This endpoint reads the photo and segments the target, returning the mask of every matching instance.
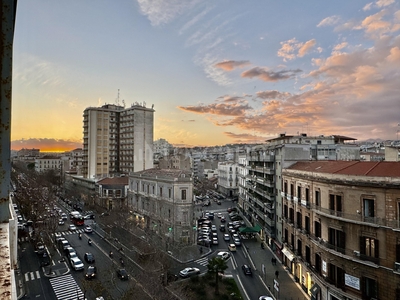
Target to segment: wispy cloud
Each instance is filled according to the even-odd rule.
[[[169,23],[178,16],[188,11],[195,5],[201,1],[199,0],[188,0],[184,1],[178,0],[171,0],[167,1],[159,0],[137,0],[142,14],[147,16],[153,26],[157,26]]]
[[[270,82],[274,82],[282,80],[284,80],[295,77],[297,73],[303,72],[299,69],[295,70],[291,70],[271,71],[267,70],[266,68],[255,67],[251,69],[242,73],[241,76],[244,78],[251,78],[255,77],[263,81]]]
[[[297,39],[293,38],[293,39],[283,42],[281,42],[281,47],[278,51],[277,56],[282,57],[285,62],[291,60],[295,59],[297,57],[302,57],[307,54],[310,53],[316,44],[316,40],[314,39],[308,41],[303,43],[302,42],[298,42]]]
[[[317,27],[330,26],[332,26],[338,24],[340,21],[341,20],[339,16],[335,15],[323,19],[318,25],[317,23]]]

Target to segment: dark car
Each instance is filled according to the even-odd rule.
[[[118,279],[119,278],[122,280],[128,280],[129,278],[129,276],[126,270],[124,269],[118,269],[117,272]]]
[[[84,258],[86,262],[90,263],[94,263],[95,261],[94,255],[91,253],[85,253]]]
[[[39,255],[39,259],[41,267],[42,266],[46,266],[50,265],[50,258],[48,253],[46,249],[42,254]]]
[[[96,277],[97,271],[95,266],[88,266],[88,267],[87,271],[85,275],[86,279],[92,279]]]
[[[224,224],[221,224],[220,226],[220,230],[221,232],[225,232],[226,228]]]
[[[251,268],[247,265],[244,265],[243,264],[242,269],[245,275],[247,275],[252,276],[252,272]]]

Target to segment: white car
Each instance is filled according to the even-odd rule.
[[[230,235],[228,234],[224,234],[224,240],[226,241],[230,241]]]
[[[78,270],[82,270],[84,269],[84,265],[82,261],[77,257],[74,257],[70,259],[71,265],[73,269],[77,271]]]
[[[93,231],[90,225],[86,225],[84,228],[84,232],[87,233],[92,233]]]
[[[273,300],[273,298],[268,296],[261,296],[260,295],[259,300]]]
[[[230,258],[230,253],[225,251],[221,251],[223,252],[218,252],[217,255],[218,258],[222,258],[222,259],[226,260]]]
[[[219,244],[218,239],[219,238],[213,237],[212,241],[213,245],[218,245]]]
[[[179,272],[179,275],[184,278],[185,278],[189,277],[193,275],[200,274],[200,270],[197,268],[192,267],[188,267],[184,269]]]
[[[71,231],[75,231],[77,229],[75,225],[71,224],[70,226],[69,224],[69,230]]]

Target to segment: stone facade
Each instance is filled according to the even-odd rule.
[[[400,229],[399,225],[400,215],[400,163],[351,162],[327,161],[325,162],[304,162],[296,164],[282,171],[282,190],[281,195],[283,200],[282,219],[284,247],[281,249],[283,262],[309,295],[316,299],[400,299]],[[318,293],[312,294],[311,289],[317,289]]]
[[[194,212],[193,187],[191,172],[175,169],[150,169],[139,172],[131,173],[129,177],[129,186],[128,197],[129,205],[138,223],[148,230],[158,235],[166,245],[171,243],[175,245],[177,244],[192,245],[195,241],[194,237],[195,233],[193,216]]]

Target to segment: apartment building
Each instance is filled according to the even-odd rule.
[[[154,141],[153,148],[153,152],[159,156],[164,157],[162,156],[167,156],[173,153],[173,145],[171,144],[166,140],[162,138],[158,139],[159,140]]]
[[[228,197],[237,197],[239,190],[239,181],[238,164],[232,161],[225,162],[218,162],[218,191],[222,194]]]
[[[280,134],[277,138],[267,140],[265,144],[255,146],[249,149],[246,154],[246,167],[248,172],[245,176],[246,180],[242,188],[242,196],[239,200],[239,204],[244,214],[251,222],[254,226],[259,225],[262,229],[260,233],[262,239],[266,240],[270,247],[278,253],[282,247],[282,200],[280,192],[282,190],[281,181],[282,170],[299,161],[322,160],[359,160],[359,146],[355,144],[344,143],[355,139],[339,135],[325,136],[307,136],[307,134],[293,135]]]
[[[311,162],[299,162],[283,170],[281,180],[283,188],[280,194],[283,200],[282,215],[283,238],[284,244],[281,250],[283,262],[312,299],[400,299],[400,162],[330,161],[313,161]]]
[[[37,158],[35,158],[35,171],[39,173],[41,173],[50,170],[54,170],[58,172],[62,172],[69,169],[69,161],[68,157],[62,157],[56,156],[47,155]]]
[[[194,243],[194,238],[195,230],[193,230],[194,222],[193,218],[194,214],[193,182],[190,171],[175,169],[156,169],[155,168],[129,174],[129,182],[128,199],[130,208],[138,223],[145,229],[151,231],[159,236],[167,249],[169,245],[190,245]]]
[[[100,107],[90,107],[84,110],[83,117],[83,160],[82,173],[85,178],[96,179],[107,177],[111,174],[126,174],[139,171],[153,167],[153,126],[154,122],[153,118],[154,112],[154,108],[146,108],[145,104],[136,103],[128,108],[122,106],[107,104]]]

